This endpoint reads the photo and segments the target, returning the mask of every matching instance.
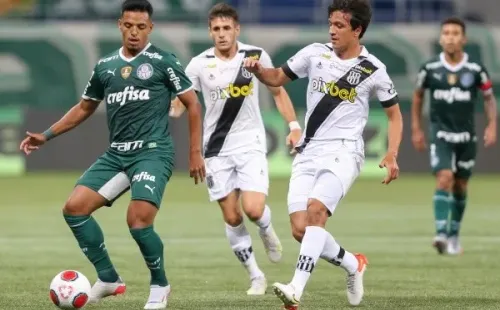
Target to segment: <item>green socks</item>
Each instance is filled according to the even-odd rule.
[[[450,225],[449,236],[458,236],[460,229],[460,225],[463,218],[464,213],[466,205],[466,194],[453,193],[453,198],[451,202],[451,221]]]
[[[450,202],[449,193],[445,191],[441,190],[436,190],[433,200],[434,202],[434,210],[436,230],[436,235],[446,235],[447,233],[448,220],[450,208]]]
[[[130,229],[130,233],[138,245],[143,256],[147,266],[150,270],[151,276],[151,285],[166,286],[169,284],[165,274],[163,252],[163,244],[158,234],[154,231],[153,226],[150,226],[142,229]]]
[[[105,247],[103,234],[101,229],[93,217],[89,216],[76,216],[64,215],[64,219],[72,231],[80,247],[85,255],[94,266],[98,274],[99,279],[104,282],[112,283],[117,281],[119,277],[110,259]]]

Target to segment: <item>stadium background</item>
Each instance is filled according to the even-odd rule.
[[[495,265],[498,252],[498,184],[500,145],[485,151],[480,145],[476,173],[471,186],[463,239],[467,254],[460,260],[440,260],[429,247],[433,232],[432,211],[433,177],[428,173],[428,154],[415,152],[411,146],[409,112],[413,85],[420,63],[440,50],[437,42],[440,20],[451,15],[461,16],[469,21],[467,52],[487,66],[499,96],[500,64],[497,55],[500,45],[497,0],[373,0],[374,18],[363,43],[385,63],[400,95],[405,121],[405,132],[400,158],[402,178],[389,187],[378,185],[383,173],[377,165],[386,150],[386,117],[377,102],[373,102],[369,123],[365,132],[367,159],[363,173],[330,224],[331,232],[348,246],[366,252],[375,267],[367,280],[367,309],[497,309],[496,279],[490,268]],[[94,63],[102,56],[120,46],[120,35],[116,26],[121,0],[1,0],[0,5],[0,187],[0,286],[7,289],[0,290],[0,309],[51,309],[46,297],[47,281],[61,269],[75,267],[94,278],[92,269],[81,254],[60,216],[60,210],[76,179],[106,148],[108,140],[103,103],[96,115],[74,131],[52,141],[30,157],[23,156],[17,149],[25,131],[43,131],[77,101],[86,83]],[[273,297],[266,297],[262,303],[246,299],[241,293],[247,284],[225,241],[219,211],[208,203],[205,187],[193,186],[187,175],[187,121],[183,119],[171,121],[176,147],[176,171],[165,193],[164,209],[158,220],[158,228],[166,243],[170,278],[181,288],[173,296],[174,309],[197,309],[208,306],[217,309],[278,309]],[[240,10],[242,27],[241,41],[265,47],[277,66],[310,42],[327,42],[326,9],[330,0],[227,0]],[[291,275],[298,248],[290,236],[286,211],[286,190],[291,161],[283,142],[288,128],[280,118],[267,91],[263,91],[261,105],[268,132],[271,179],[270,200],[278,232],[285,247],[285,267],[275,267],[266,262],[261,245],[256,245],[257,256],[272,279],[284,281]],[[211,44],[207,34],[206,14],[214,0],[149,0],[154,4],[156,26],[152,40],[158,46],[174,52],[184,64]],[[119,302],[106,301],[107,309],[133,309],[141,306],[146,292],[145,270],[135,271],[142,262],[123,222],[127,199],[123,197],[111,211],[97,213],[114,260],[135,291]],[[318,271],[309,288],[311,292],[303,297],[310,303],[302,309],[342,309],[345,305],[343,281],[332,282],[331,274]],[[305,80],[286,86],[302,122],[305,105]],[[485,118],[480,101],[477,106],[478,133],[482,132]],[[184,257],[180,263],[171,257]],[[221,269],[229,278],[220,277]]]

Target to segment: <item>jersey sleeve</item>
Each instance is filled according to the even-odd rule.
[[[195,91],[200,92],[201,90],[201,85],[199,75],[200,70],[198,62],[194,57],[189,63],[186,68],[185,72],[192,84]]]
[[[428,88],[428,71],[425,64],[420,68],[418,75],[417,74],[416,87],[418,89],[424,89]]]
[[[492,91],[492,87],[493,85],[491,79],[487,70],[483,65],[481,65],[477,80],[477,86],[485,93],[491,92]]]
[[[97,73],[97,65],[96,65],[84,90],[82,96],[82,98],[86,100],[90,100],[99,102],[103,100],[104,96],[104,86],[101,81],[98,74]]]
[[[260,61],[263,67],[266,68],[274,68],[274,66],[272,62],[271,58],[268,53],[264,50],[262,50],[262,55],[261,53]]]
[[[164,63],[165,65],[165,71],[166,77],[165,84],[174,94],[179,95],[193,89],[193,84],[190,79],[187,75],[182,65],[178,59],[173,55],[169,55]]]
[[[375,77],[375,89],[377,97],[383,108],[388,108],[394,105],[399,103],[399,98],[397,92],[394,87],[394,85],[385,68],[380,68],[379,71]]]
[[[284,72],[292,81],[300,78],[304,78],[308,76],[310,64],[310,50],[309,46],[304,48],[298,52],[287,61],[282,67]]]

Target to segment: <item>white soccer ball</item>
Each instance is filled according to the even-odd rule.
[[[81,309],[86,305],[90,297],[91,285],[88,279],[80,272],[73,270],[64,270],[54,277],[50,285],[50,298],[57,307],[61,309]]]

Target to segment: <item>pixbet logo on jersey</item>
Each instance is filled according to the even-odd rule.
[[[107,95],[107,100],[106,100],[108,104],[118,103],[122,106],[129,102],[133,101],[144,100],[150,100],[150,90],[144,90],[136,89],[132,86],[128,86],[121,92],[111,93]]]
[[[322,93],[329,95],[333,97],[339,97],[340,99],[354,103],[357,96],[357,93],[354,87],[349,89],[345,88],[341,88],[334,82],[327,82],[320,78],[318,79],[313,79],[312,84],[313,90]]]
[[[141,173],[134,175],[132,179],[132,182],[136,182],[147,181],[155,182],[155,176],[150,175],[148,172],[141,172]]]
[[[249,96],[253,94],[254,85],[251,81],[249,85],[245,85],[241,87],[236,86],[232,83],[227,86],[229,87],[224,88],[218,87],[210,92],[210,96],[212,101],[215,101],[219,99],[236,98],[241,96],[245,97]]]

